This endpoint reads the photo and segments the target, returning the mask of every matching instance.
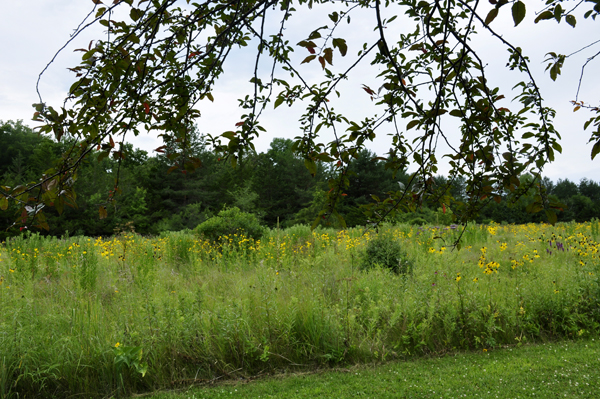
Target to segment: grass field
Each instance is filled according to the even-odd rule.
[[[287,398],[291,399],[312,398],[441,398],[578,398],[597,398],[600,390],[600,341],[595,339],[542,344],[486,351],[449,354],[443,357],[390,362],[382,365],[364,365],[314,373],[295,373],[272,376],[254,380],[243,380],[207,383],[205,387],[182,389],[176,392],[157,393],[147,397],[154,399],[269,398]]]
[[[34,235],[3,243],[0,254],[0,398],[53,397],[119,397],[161,389],[186,387],[199,380],[247,377],[273,371],[291,372],[447,354],[462,350],[486,350],[522,343],[597,337],[600,324],[600,299],[598,245],[598,222],[583,224],[504,226],[467,226],[460,251],[448,246],[459,233],[459,229],[409,226],[382,227],[378,233],[401,245],[411,272],[397,275],[384,268],[361,270],[366,249],[376,237],[375,232],[321,230],[313,231],[303,226],[271,231],[258,242],[233,235],[213,244],[184,231],[155,238],[145,238],[126,231],[109,238],[46,238]]]

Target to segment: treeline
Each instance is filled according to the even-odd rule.
[[[137,233],[155,235],[165,232],[193,228],[225,208],[234,206],[258,216],[264,225],[284,227],[300,223],[311,224],[324,205],[329,180],[333,172],[327,165],[319,164],[314,178],[307,170],[302,159],[293,154],[291,140],[275,138],[266,152],[245,156],[235,168],[208,150],[202,136],[193,134],[193,155],[201,161],[201,166],[191,174],[176,170],[169,173],[172,163],[165,154],[153,154],[125,145],[126,158],[120,164],[111,158],[98,159],[98,153],[86,159],[78,174],[75,189],[77,196],[77,208],[66,207],[61,216],[53,209],[46,209],[50,231],[42,234],[108,236],[125,223],[132,222]],[[68,142],[59,143],[38,134],[20,122],[0,122],[0,185],[11,187],[38,179],[44,171],[51,167],[72,144]],[[410,175],[386,170],[382,161],[372,160],[376,155],[364,149],[350,165],[348,172],[350,183],[339,209],[348,226],[364,225],[368,221],[361,207],[371,201],[371,195],[381,197],[408,184]],[[600,216],[600,185],[585,178],[578,184],[562,179],[555,184],[548,179],[543,179],[549,195],[553,195],[567,206],[557,217],[563,221],[583,221]],[[513,204],[504,201],[488,203],[478,217],[478,222],[496,222],[521,223],[545,221],[543,213],[529,214],[525,208],[529,201],[526,195]],[[416,223],[434,223],[447,224],[452,222],[451,210],[423,207],[416,212],[398,216],[397,221]],[[19,233],[19,229],[8,229],[18,216],[16,206],[11,204],[9,209],[0,213],[0,239]],[[108,206],[108,217],[100,220],[98,210],[107,201],[118,180],[119,192]],[[465,191],[462,181],[456,180],[452,189],[455,198],[461,199]],[[444,184],[447,179],[438,176],[437,183]],[[522,176],[523,182],[532,177]]]

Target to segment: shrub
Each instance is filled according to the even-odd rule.
[[[417,218],[411,219],[409,222],[410,225],[415,225],[422,226],[426,224],[427,224],[427,220],[423,219],[425,218],[418,217]]]
[[[199,225],[195,229],[195,233],[213,241],[217,241],[219,237],[230,236],[234,234],[243,235],[249,238],[258,239],[265,233],[265,228],[261,226],[257,218],[254,214],[243,212],[238,207],[233,207],[219,212],[217,216],[212,217]]]
[[[369,241],[362,256],[360,267],[364,270],[367,270],[378,266],[389,269],[395,273],[400,274],[405,274],[409,272],[412,266],[405,253],[402,249],[400,243],[389,234],[382,234]]]

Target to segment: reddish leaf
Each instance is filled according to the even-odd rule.
[[[148,114],[149,114],[150,110],[149,104],[146,102],[143,103],[145,113]]]
[[[241,121],[235,124],[236,127],[242,126],[244,125],[244,121]]]
[[[301,64],[310,62],[311,61],[316,58],[316,55],[309,55],[311,56],[307,56],[301,63]]]
[[[312,54],[315,54],[315,49],[312,47],[307,47],[308,51]]]
[[[363,90],[364,90],[370,95],[375,95],[375,92],[369,87],[363,84]]]
[[[319,55],[318,60],[322,66],[323,69],[325,69],[325,61],[324,57],[320,56]]]

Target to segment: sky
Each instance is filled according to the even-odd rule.
[[[533,25],[533,6],[522,25],[514,29],[508,5],[491,26],[507,40],[521,47],[530,58],[533,72],[547,105],[557,110],[555,126],[562,136],[563,154],[557,154],[555,162],[546,166],[544,175],[554,180],[567,178],[576,182],[583,178],[600,181],[600,159],[590,161],[591,144],[587,144],[591,131],[583,131],[583,124],[592,115],[583,109],[575,113],[570,102],[575,96],[582,66],[586,59],[600,50],[600,44],[569,58],[563,68],[563,75],[554,83],[545,72],[544,55],[550,51],[568,54],[599,39],[598,22],[588,21],[579,16],[576,30],[565,23],[557,24],[551,21]],[[39,101],[35,86],[39,75],[93,7],[93,2],[84,0],[0,0],[3,22],[0,29],[0,120],[22,120],[31,127],[36,125],[31,119],[33,112],[32,104]],[[253,56],[249,48],[246,54],[242,51],[235,54],[225,66],[226,77],[216,85],[214,92],[215,103],[206,101],[199,105],[202,115],[199,121],[200,131],[214,134],[233,129],[243,113],[237,106],[237,99],[251,92],[249,80],[253,66]],[[47,104],[59,107],[75,77],[66,68],[76,66],[82,53],[73,53],[73,49],[87,47],[91,39],[102,37],[101,27],[93,27],[87,30],[62,52],[44,74],[40,82],[40,93]],[[369,96],[360,88],[365,84],[377,86],[375,75],[380,72],[367,64],[355,70],[343,84],[343,96],[330,104],[338,110],[359,119],[368,116],[374,109]],[[267,130],[256,142],[257,152],[265,151],[274,137],[293,138],[301,133],[296,122],[303,110],[301,106],[291,107],[281,106],[276,110],[268,108],[261,119],[262,124]],[[507,54],[489,34],[482,33],[474,43],[487,63],[486,73],[491,83],[500,87],[510,94],[510,88],[520,79],[505,68]],[[373,41],[376,36],[372,29],[374,15],[355,15],[353,24],[341,31],[349,45],[348,53],[355,55],[365,41]],[[312,11],[300,14],[288,25],[287,32],[298,41],[306,37],[312,30],[329,22],[325,14],[316,7]],[[588,65],[579,98],[594,104],[599,104],[600,76],[597,72],[598,62]],[[134,145],[149,152],[163,144],[150,132],[130,139]],[[389,148],[389,139],[383,131],[369,148],[382,156]],[[317,79],[321,72],[317,62],[298,66],[308,77]],[[388,29],[401,32],[406,21],[399,18]],[[342,59],[336,54],[334,58],[334,66],[345,66],[352,58]],[[296,55],[298,63],[308,54],[299,49]],[[507,100],[505,106],[510,109],[512,104]],[[528,6],[542,2],[525,2]]]

